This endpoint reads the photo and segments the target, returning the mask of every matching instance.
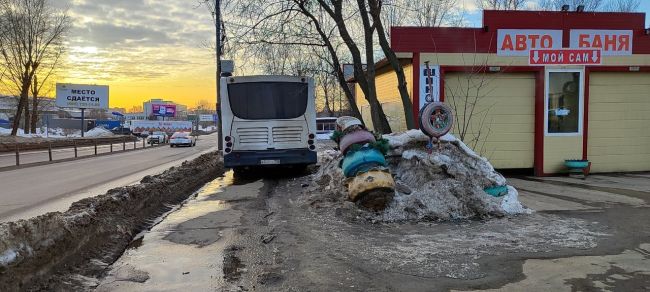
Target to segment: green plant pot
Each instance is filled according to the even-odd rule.
[[[589,163],[589,161],[587,160],[565,160],[565,166],[570,169],[584,169],[588,167]]]
[[[494,197],[499,197],[504,195],[508,193],[507,185],[502,185],[504,186],[496,186],[485,188],[484,189],[485,192],[490,195]]]

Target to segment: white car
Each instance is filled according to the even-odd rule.
[[[196,145],[196,136],[192,136],[189,132],[175,132],[171,137],[169,142],[170,146],[170,147],[181,146],[188,146],[192,147]]]
[[[168,142],[168,137],[166,133],[161,131],[155,131],[150,135],[148,136],[148,140],[149,144],[163,144]]]

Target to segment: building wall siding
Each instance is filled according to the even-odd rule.
[[[398,85],[397,76],[390,65],[387,65],[376,72],[376,82],[377,96],[388,119],[393,133],[407,130],[401,98],[397,86]],[[355,88],[357,99],[357,104],[362,112],[364,122],[368,128],[372,129],[372,123],[370,115],[370,109],[367,101],[360,87],[357,82]],[[412,96],[412,89],[413,67],[409,60],[403,60],[402,64],[409,92],[409,96]]]
[[[650,171],[650,73],[591,73],[590,78],[589,122],[588,141],[588,158],[592,163],[592,172],[643,171]]]
[[[566,172],[566,168],[564,165],[564,161],[568,159],[582,159],[583,146],[583,135],[579,135],[575,136],[544,136],[544,173],[559,173]]]
[[[535,76],[529,73],[493,74],[449,73],[445,75],[445,103],[456,109],[456,122],[452,133],[459,137],[462,127],[466,128],[465,142],[479,154],[489,159],[495,168],[509,169],[518,168],[532,168],[534,163],[534,110]],[[470,106],[477,96],[473,117],[467,123],[470,114],[464,114],[466,96],[470,102],[466,104]]]

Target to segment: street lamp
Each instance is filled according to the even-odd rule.
[[[220,87],[221,65],[221,60],[220,56],[221,52],[221,10],[220,6],[221,2],[220,0],[215,0],[215,17],[216,39],[216,104],[216,109],[218,121],[218,150],[223,150],[223,143],[222,139],[223,135],[222,130],[222,118],[220,106],[221,99],[220,94]]]

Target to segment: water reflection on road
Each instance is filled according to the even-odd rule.
[[[101,281],[96,291],[207,291],[223,286],[223,251],[233,240],[235,235],[232,228],[240,225],[241,211],[235,210],[228,201],[235,196],[244,195],[255,198],[264,184],[260,180],[241,185],[234,185],[233,172],[228,172],[225,176],[209,183],[199,190],[194,198],[189,199],[179,208],[171,212],[158,224],[135,240],[119,260],[112,265],[106,278]]]

